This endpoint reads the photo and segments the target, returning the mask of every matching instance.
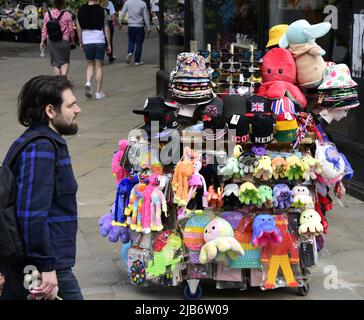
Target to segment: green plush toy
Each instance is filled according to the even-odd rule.
[[[286,159],[287,165],[286,174],[286,178],[287,176],[288,180],[298,180],[302,178],[304,172],[304,168],[302,163],[300,159],[295,155],[292,155]]]
[[[244,182],[240,187],[240,193],[239,198],[240,202],[246,205],[258,205],[261,200],[259,192],[257,188],[255,187],[253,183],[249,182]]]
[[[263,206],[266,208],[272,208],[273,206],[273,193],[272,188],[267,185],[262,185],[258,187],[259,195],[260,195],[260,199],[257,206],[261,208]]]

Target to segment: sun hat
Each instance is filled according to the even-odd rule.
[[[349,88],[354,87],[359,85],[351,78],[350,68],[345,64],[332,64],[325,67],[324,73],[323,80],[321,84],[318,88],[318,90],[324,90],[336,88]]]
[[[209,75],[206,68],[205,63],[205,59],[200,55],[196,53],[188,52],[184,52],[179,54],[178,53],[175,73],[173,73],[173,79],[178,78],[205,78],[209,79]]]
[[[285,24],[279,24],[281,25],[276,25],[272,27],[269,31],[269,40],[266,46],[267,48],[278,45],[279,41],[283,35],[287,32],[289,25]]]

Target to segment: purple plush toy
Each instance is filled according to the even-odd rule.
[[[278,184],[274,186],[273,191],[273,200],[274,208],[277,209],[283,209],[290,208],[290,207],[293,202],[294,195],[293,193],[286,184]]]
[[[112,227],[111,222],[112,224],[113,216],[109,213],[103,216],[99,219],[98,224],[100,227],[100,231],[102,236],[105,237],[109,234]]]
[[[120,239],[123,243],[127,243],[130,239],[130,235],[129,228],[115,225],[113,225],[114,218],[115,204],[113,204],[110,209],[109,213],[100,218],[98,222],[100,229],[101,235],[104,237],[108,236],[108,240],[112,242],[116,242]]]
[[[269,244],[276,244],[282,242],[283,240],[281,233],[275,224],[275,220],[273,216],[269,214],[260,214],[255,217],[252,228],[253,228],[253,231],[251,243],[254,247],[261,246],[261,247],[265,246]]]

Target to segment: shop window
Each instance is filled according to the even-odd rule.
[[[184,40],[185,32],[184,23],[185,9],[184,0],[165,0],[164,3],[164,30],[163,34],[164,54],[164,71],[171,72],[175,68],[176,62],[176,58],[179,53],[184,51]]]

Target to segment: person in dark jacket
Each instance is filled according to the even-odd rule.
[[[43,75],[34,77],[25,84],[18,97],[18,120],[23,126],[28,127],[20,137],[13,143],[4,160],[4,164],[9,159],[17,146],[30,136],[42,135],[24,146],[22,150],[10,165],[16,180],[17,199],[16,203],[18,227],[23,240],[26,256],[24,261],[14,264],[1,266],[5,281],[1,300],[25,299],[29,292],[23,285],[24,274],[29,270],[36,268],[42,275],[42,283],[38,288],[34,288],[37,293],[49,297],[58,284],[58,296],[66,300],[79,300],[83,299],[80,288],[71,268],[75,265],[76,250],[77,212],[76,192],[78,187],[74,175],[66,142],[61,136],[74,135],[78,132],[76,117],[81,110],[72,91],[72,83],[63,76],[49,76]]]

